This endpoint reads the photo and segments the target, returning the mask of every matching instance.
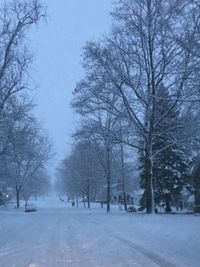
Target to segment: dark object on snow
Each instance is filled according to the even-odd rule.
[[[73,206],[75,206],[75,202],[73,200],[72,205]]]
[[[33,212],[37,211],[37,209],[36,205],[32,204],[29,204],[25,205],[25,212]]]
[[[137,210],[134,206],[130,206],[127,208],[127,212],[137,212]]]

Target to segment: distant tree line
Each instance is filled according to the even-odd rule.
[[[195,190],[190,170],[194,158],[199,154],[200,136],[200,82],[199,78],[200,64],[200,6],[198,1],[192,0],[181,1],[177,0],[166,1],[158,0],[116,0],[112,14],[112,30],[98,41],[90,41],[85,45],[83,55],[83,63],[84,77],[78,82],[74,91],[73,108],[80,117],[81,127],[74,135],[77,143],[71,154],[64,162],[67,174],[62,170],[62,175],[68,191],[73,192],[80,189],[86,192],[89,185],[95,188],[99,188],[99,184],[105,184],[107,189],[107,211],[110,211],[113,163],[116,158],[114,152],[118,146],[120,151],[121,165],[120,177],[123,181],[124,169],[123,152],[128,147],[136,150],[132,153],[137,156],[137,167],[140,171],[141,187],[145,190],[141,202],[141,207],[146,209],[146,213],[153,213],[156,205],[163,202],[169,207],[169,198],[180,195],[184,185],[191,190]],[[73,187],[75,178],[80,186]],[[98,173],[103,174],[93,183],[93,178],[98,177]],[[196,210],[200,211],[200,203],[196,203]],[[83,140],[90,140],[84,143],[85,149],[82,144]],[[200,192],[200,188],[197,188],[196,192]],[[98,148],[93,149],[98,143]],[[77,162],[77,157],[82,159]],[[100,164],[103,158],[104,164]]]
[[[27,34],[32,26],[38,24],[41,19],[45,17],[45,9],[38,0],[24,1],[22,0],[3,1],[0,5],[0,186],[1,190],[7,188],[11,188],[16,195],[16,206],[19,207],[20,201],[20,195],[24,197],[26,204],[31,194],[37,195],[43,193],[49,186],[49,180],[46,173],[45,164],[52,154],[52,150],[46,133],[41,127],[32,113],[34,105],[30,98],[31,81],[30,74],[32,60],[32,56],[27,45]]]
[[[107,187],[108,189],[107,176],[107,160],[104,145],[100,142],[78,138],[78,139],[73,148],[70,156],[63,160],[58,169],[58,173],[56,183],[57,192],[61,195],[66,195],[75,203],[78,208],[79,204],[80,198],[86,207],[90,208],[90,202],[99,202],[103,205],[107,200],[108,194]],[[112,150],[112,156],[110,160],[111,167],[110,168],[110,193],[110,198],[117,194],[121,195],[121,199],[123,200],[124,208],[127,209],[127,201],[128,196],[131,192],[134,183],[137,182],[132,179],[133,169],[133,162],[130,162],[127,152],[122,154],[121,145],[115,145]]]

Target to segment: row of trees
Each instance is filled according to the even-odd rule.
[[[16,191],[17,207],[19,207],[20,193],[22,193],[27,203],[31,194],[35,194],[42,193],[49,185],[49,181],[45,169],[45,165],[52,153],[51,146],[48,141],[47,134],[41,128],[39,124],[32,114],[33,105],[28,93],[31,88],[30,70],[32,59],[30,52],[26,44],[27,42],[26,37],[31,27],[37,24],[41,19],[45,17],[45,10],[38,0],[24,1],[20,0],[14,1],[3,1],[0,5],[0,181],[1,187],[11,188]]]
[[[166,201],[166,195],[180,193],[184,185],[192,184],[189,174],[189,167],[193,158],[198,154],[200,137],[199,133],[200,83],[199,79],[200,61],[200,6],[197,0],[173,0],[169,1],[155,0],[117,0],[112,14],[113,20],[113,25],[110,33],[97,42],[88,42],[84,48],[83,59],[84,78],[78,83],[74,91],[74,97],[72,105],[75,110],[81,117],[82,125],[75,135],[77,140],[88,139],[92,142],[100,142],[104,152],[105,160],[105,177],[107,185],[107,211],[110,210],[111,173],[113,157],[112,151],[116,145],[133,147],[138,155],[141,174],[141,185],[144,189],[142,204],[148,213],[153,213],[155,206],[155,202]]]
[[[82,138],[77,141],[69,157],[62,162],[58,169],[58,178],[56,182],[57,191],[62,195],[66,195],[75,202],[78,208],[80,197],[85,205],[87,204],[88,208],[90,208],[90,201],[95,202],[96,201],[104,203],[107,198],[107,160],[105,152],[105,148],[101,142],[96,142],[91,140]],[[124,201],[124,208],[127,209],[127,202],[126,202],[128,194],[130,194],[133,187],[133,183],[137,184],[132,178],[132,163],[130,163],[128,155],[124,155],[124,153],[121,149],[121,144],[115,146],[112,150],[111,164],[112,168],[110,170],[110,187],[109,187],[116,198],[119,194]]]

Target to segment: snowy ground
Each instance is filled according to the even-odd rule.
[[[61,202],[58,198],[45,198],[47,199],[37,201],[38,211],[34,213],[24,213],[23,210],[19,210],[0,208],[0,267],[92,267],[159,267],[200,267],[200,216],[188,215],[159,215],[129,214],[121,212],[114,208],[111,214],[106,214],[104,209],[93,207],[90,212],[82,207],[78,209],[69,205],[65,202]]]

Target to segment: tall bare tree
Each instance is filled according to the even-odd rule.
[[[113,13],[114,23],[111,34],[100,42],[91,42],[86,45],[85,50],[84,68],[86,69],[86,79],[80,83],[78,93],[79,98],[83,106],[82,111],[86,107],[85,103],[90,102],[90,113],[99,110],[99,102],[104,104],[103,107],[106,111],[111,110],[111,114],[115,113],[115,118],[126,120],[127,132],[132,132],[129,144],[143,152],[145,161],[144,167],[145,177],[146,201],[146,209],[148,214],[154,212],[153,166],[154,156],[153,145],[157,136],[170,136],[171,144],[190,141],[186,137],[172,135],[174,130],[189,127],[200,121],[192,120],[188,123],[183,123],[183,119],[177,118],[177,125],[159,132],[156,130],[165,118],[166,118],[178,108],[184,110],[191,108],[192,104],[199,100],[197,87],[191,86],[196,74],[195,70],[197,65],[193,53],[183,47],[180,40],[186,37],[186,25],[191,18],[188,9],[193,8],[191,1],[180,1],[174,0],[166,2],[159,0],[120,0],[116,1],[116,7]],[[158,91],[164,86],[170,93],[169,106],[162,118],[157,116],[157,105],[159,97]],[[117,101],[115,102],[109,101],[107,95],[111,93]],[[160,151],[156,151],[156,156]],[[86,115],[83,111],[82,115]]]

